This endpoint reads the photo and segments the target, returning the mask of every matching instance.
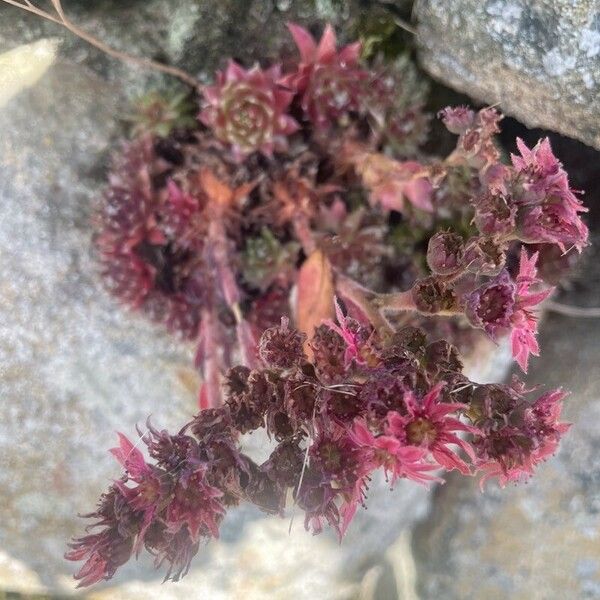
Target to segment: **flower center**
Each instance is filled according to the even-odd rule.
[[[423,445],[428,446],[436,440],[437,436],[437,430],[434,424],[427,419],[420,417],[408,424],[406,428],[407,441],[413,445]]]
[[[512,297],[510,291],[501,286],[492,286],[482,294],[477,312],[482,321],[487,323],[500,322],[507,318],[509,315],[512,302]]]
[[[339,448],[334,443],[325,443],[319,450],[319,456],[326,471],[334,472],[340,468],[341,464],[341,453]]]

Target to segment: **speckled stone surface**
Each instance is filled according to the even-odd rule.
[[[596,0],[438,0],[416,0],[414,14],[418,24],[418,40],[420,60],[425,69],[442,82],[483,102],[499,105],[502,111],[517,118],[529,126],[550,128],[600,149],[600,4]]]
[[[99,166],[115,127],[116,91],[92,73],[73,65],[58,63],[34,87],[14,97],[0,112],[0,194],[2,210],[0,225],[0,547],[34,568],[48,585],[67,566],[63,564],[64,540],[82,526],[73,515],[93,507],[98,490],[117,474],[106,453],[118,429],[132,430],[132,426],[152,413],[160,423],[176,427],[192,412],[198,383],[194,370],[190,368],[192,349],[178,344],[142,319],[122,312],[107,296],[98,281],[91,252],[89,218],[91,199],[99,190]]]

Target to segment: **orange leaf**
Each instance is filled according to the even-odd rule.
[[[307,335],[308,339],[312,337],[315,328],[325,319],[333,318],[335,314],[334,299],[334,289],[331,265],[322,251],[316,250],[308,257],[299,270],[297,286],[296,326]],[[306,344],[305,351],[311,354]]]
[[[216,177],[212,171],[208,168],[204,168],[200,171],[199,176],[200,182],[209,199],[217,204],[228,205],[232,202],[234,192],[229,186]]]
[[[243,184],[237,188],[233,189],[220,179],[208,168],[202,168],[199,173],[199,181],[209,199],[218,205],[228,207],[233,204],[244,198],[255,188],[258,183],[258,179]]]

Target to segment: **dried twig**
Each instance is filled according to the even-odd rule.
[[[115,49],[106,44],[80,28],[75,24],[66,16],[60,0],[51,0],[51,2],[56,14],[43,10],[36,6],[29,0],[0,0],[0,1],[19,8],[62,26],[75,35],[107,54],[119,60],[130,63],[136,66],[161,72],[176,77],[187,84],[195,88],[199,86],[199,82],[194,77],[182,70],[176,67],[170,66],[148,59],[133,56]]]
[[[395,22],[397,26],[411,34],[415,36],[416,38],[417,34],[417,29],[402,19],[398,17],[394,17],[394,22]]]
[[[552,312],[566,316],[580,318],[600,318],[600,307],[579,307],[567,305],[553,301],[547,301],[544,305],[544,307]]]

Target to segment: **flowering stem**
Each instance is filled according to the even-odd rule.
[[[229,259],[229,250],[227,246],[227,236],[224,225],[222,216],[218,213],[215,218],[211,220],[208,232],[208,239],[211,250],[211,257],[214,262],[223,295],[230,309],[235,312],[234,306],[239,304],[240,298],[240,292]]]
[[[381,310],[392,312],[417,311],[412,295],[412,290],[409,290],[402,292],[383,294],[378,294],[374,300],[374,304]]]
[[[293,226],[295,235],[301,245],[304,252],[307,257],[311,255],[316,250],[316,244],[310,228],[310,224],[306,214],[300,211],[297,211],[293,219]]]
[[[23,3],[17,0],[0,0],[62,26],[72,33],[108,55],[119,60],[147,69],[158,71],[175,77],[194,88],[198,88],[200,84],[198,80],[184,71],[176,67],[170,66],[148,59],[133,56],[115,49],[88,33],[75,24],[70,21],[65,14],[61,4],[61,0],[51,0],[58,17],[34,6],[29,0],[23,0]]]
[[[221,388],[221,378],[222,350],[220,342],[218,319],[212,310],[204,309],[201,315],[201,325],[200,342],[198,350],[198,357],[201,364],[203,381],[200,402],[200,409],[210,408],[214,408],[222,405]]]
[[[462,308],[446,309],[431,313],[423,312],[416,307],[412,288],[408,290],[400,292],[381,294],[373,292],[365,288],[347,276],[337,273],[336,288],[339,294],[357,306],[365,315],[376,329],[382,331],[394,329],[385,314],[412,313],[417,313],[423,316],[455,316],[463,313]]]
[[[241,355],[242,363],[251,368],[256,367],[256,342],[250,326],[244,318],[240,306],[241,294],[229,257],[230,253],[227,244],[228,240],[223,221],[222,213],[218,213],[209,225],[208,238],[211,250],[210,257],[214,262],[217,273],[217,279],[220,283],[222,293],[229,308],[232,312],[236,321],[236,335]]]
[[[374,296],[374,293],[357,283],[357,282],[346,276],[338,273],[336,279],[336,289],[340,296],[348,300],[359,308],[365,315],[376,329],[383,331],[392,329],[391,325],[373,301],[369,296]]]

